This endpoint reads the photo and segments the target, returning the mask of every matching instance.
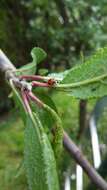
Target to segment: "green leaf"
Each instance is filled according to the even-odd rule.
[[[51,118],[51,113],[47,112],[47,110],[41,108],[41,109],[37,106],[34,104],[32,104],[32,109],[35,110],[33,111],[38,113],[41,120],[42,124],[45,128],[50,130],[53,126],[54,128],[55,120],[53,118],[52,116]],[[57,109],[55,105],[50,96],[47,95],[47,91],[46,93],[43,91],[41,91],[37,92],[37,89],[35,93],[37,97],[39,97],[40,100],[52,108],[57,114]]]
[[[54,129],[53,127],[54,134],[54,138],[53,147],[55,154],[56,158],[59,158],[61,156],[62,150],[63,136],[63,131],[62,122],[60,118],[56,112],[50,107],[48,105],[44,104],[44,110],[46,110],[48,115],[50,116],[48,117],[52,117],[54,121]]]
[[[48,74],[48,77],[53,78],[57,80],[62,81],[67,74],[68,74],[69,70],[66,70],[66,71],[58,73],[52,73]]]
[[[46,55],[45,51],[38,47],[36,47],[32,49],[31,54],[31,55],[33,59],[32,63],[28,63],[28,64],[23,66],[19,69],[16,71],[17,76],[18,75],[23,75],[21,74],[26,75],[30,75],[35,74],[37,65],[38,64],[46,58],[47,54]]]
[[[31,104],[32,108],[33,111],[37,113],[40,119],[42,124],[47,132],[49,131],[50,132],[53,128],[54,130],[54,138],[52,143],[56,158],[59,158],[62,152],[62,145],[63,135],[63,131],[62,122],[59,116],[58,117],[57,109],[54,103],[51,98],[42,91],[42,93],[36,92],[36,94],[44,104],[43,108],[37,108],[39,107],[33,104]]]
[[[38,74],[43,76],[47,74],[48,73],[48,69],[42,68],[40,70],[39,68]]]
[[[36,47],[32,49],[31,54],[33,59],[33,63],[34,61],[37,65],[38,64],[45,59],[47,55],[45,51],[42,49],[38,47]]]
[[[25,166],[26,168],[28,181],[30,190],[44,190],[42,189],[49,190],[59,190],[58,177],[57,175],[56,164],[53,151],[47,136],[46,133],[45,133],[40,121],[37,116],[38,115],[34,115],[33,118],[32,118],[28,116],[27,119],[27,125],[25,133]]]
[[[56,86],[70,93],[70,95],[75,97],[78,98],[85,99],[95,97],[101,97],[107,95],[107,47],[98,50],[95,55],[88,59],[85,63],[78,65],[72,69],[70,69],[66,76],[64,78],[61,82],[62,83]]]
[[[32,190],[40,190],[44,189],[49,190],[59,190],[58,176],[57,175],[56,163],[53,151],[50,143],[46,134],[45,133],[41,123],[37,117],[35,114],[35,116],[31,115],[27,115],[25,112],[23,103],[21,98],[18,92],[15,88],[12,82],[10,82],[10,84],[15,95],[15,96],[17,103],[20,107],[23,112],[25,121],[26,121],[25,138],[24,165],[25,169],[26,169],[29,186],[29,189]],[[20,170],[19,172],[18,176],[20,174]]]
[[[22,160],[19,165],[17,169],[16,168],[15,178],[18,178],[23,172],[25,175],[25,165],[24,160]]]

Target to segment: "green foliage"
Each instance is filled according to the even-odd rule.
[[[38,47],[36,47],[32,49],[31,54],[31,55],[33,59],[32,63],[30,63],[24,66],[20,67],[20,69],[15,72],[20,75],[20,74],[23,75],[31,75],[36,73],[37,65],[38,64],[43,60],[46,58],[46,54],[45,51]]]
[[[65,76],[66,76],[69,71],[70,70],[66,70],[66,71],[58,73],[52,73],[47,75],[51,78],[54,78],[59,81],[62,81]]]
[[[17,190],[27,190],[28,186],[27,181],[25,175],[25,168],[23,173],[22,174],[22,170],[20,174],[16,179],[16,170],[19,166],[20,163],[23,158],[23,141],[24,137],[23,135],[24,131],[24,127],[19,114],[19,109],[14,109],[13,112],[8,115],[5,115],[5,118],[2,118],[2,122],[0,119],[0,129],[2,128],[2,130],[0,130],[0,153],[1,153],[0,160],[0,189],[5,190],[11,189],[12,190],[16,189]],[[72,136],[76,136],[76,132],[75,131],[77,128],[77,105],[76,101],[72,101],[72,98],[67,96],[64,94],[62,94],[61,98],[59,93],[51,94],[51,96],[59,109],[59,114],[63,120],[63,123],[66,128],[72,128],[73,132],[71,134]],[[64,161],[64,158],[67,166],[68,162],[65,158],[66,153],[64,151],[64,154],[60,156]],[[65,165],[61,164],[63,169],[62,172],[60,168],[58,168],[58,171],[60,171],[60,176],[62,176],[62,174],[61,174],[65,169]],[[74,113],[70,112],[70,108],[71,106],[74,111],[75,109]]]
[[[32,49],[31,54],[33,59],[33,63],[34,62],[37,64],[44,60],[45,59],[47,55],[45,51],[42,49],[38,47],[36,47]]]
[[[29,189],[34,190],[44,190],[42,189],[51,190],[57,190],[59,189],[58,184],[58,179],[56,171],[56,165],[53,151],[52,150],[50,143],[45,132],[44,131],[40,121],[37,117],[37,115],[35,115],[35,120],[33,121],[28,115],[27,122],[27,126],[25,134],[25,164],[27,172],[28,181],[29,185]]]
[[[71,95],[72,96],[79,98],[84,99],[95,97],[101,97],[105,95],[107,95],[107,55],[107,49],[106,47],[102,49],[99,49],[95,55],[88,59],[85,63],[75,67],[69,71],[62,81],[61,82],[61,86],[60,84],[57,86],[66,90],[64,91],[68,91]]]
[[[53,128],[54,134],[54,139],[53,146],[55,153],[56,158],[59,158],[61,154],[62,150],[62,144],[63,136],[63,132],[62,123],[60,118],[55,111],[45,104],[44,103],[44,108],[47,112],[47,114],[48,114],[53,118],[55,123],[54,122],[55,127]]]
[[[45,129],[45,131],[50,133],[53,129],[54,136],[52,142],[54,152],[57,159],[58,161],[60,157],[62,152],[62,147],[63,131],[62,122],[58,114],[57,109],[54,103],[51,98],[42,91],[42,92],[37,93],[36,91],[36,96],[38,93],[38,95],[40,99],[44,104],[42,108],[41,109],[33,103],[31,104],[32,108],[33,111],[37,113],[39,118],[40,118],[41,122]]]
[[[62,149],[63,130],[62,125],[60,118],[57,113],[57,110],[52,100],[46,96],[41,96],[42,102],[32,95],[31,97],[29,94],[29,89],[24,89],[23,93],[25,93],[25,99],[22,100],[20,94],[16,89],[11,79],[9,82],[14,93],[17,101],[23,113],[22,116],[24,120],[26,127],[25,134],[25,138],[24,165],[26,170],[29,187],[30,190],[42,190],[43,188],[47,190],[59,190],[58,178],[56,164],[55,156],[58,157]],[[87,60],[84,64],[78,65],[72,69],[66,71],[59,74],[55,73],[47,76],[53,77],[54,76],[56,80],[62,80],[58,83],[49,86],[57,90],[57,88],[69,92],[71,96],[73,96],[77,98],[86,99],[94,97],[102,97],[107,94],[107,87],[106,89],[107,82],[107,71],[106,67],[107,53],[107,47],[98,50],[96,54]],[[36,48],[32,52],[33,58],[33,63],[39,63],[46,56],[45,52],[40,49]],[[55,127],[52,129],[54,134],[53,149],[49,140],[48,136],[46,132],[46,127],[48,128],[54,123]],[[30,98],[34,100],[33,103],[29,104]],[[38,108],[34,107],[34,102],[38,103],[37,104]],[[32,68],[27,65],[28,72]],[[29,110],[25,108],[29,106]],[[23,101],[26,102],[24,106]],[[42,82],[39,86],[41,87]],[[49,120],[49,116],[51,119]],[[47,119],[44,118],[47,117]]]
[[[71,1],[65,0],[63,6],[60,3],[64,1],[58,1],[36,0],[30,1],[20,0],[15,2],[10,0],[0,1],[1,8],[0,14],[1,18],[0,23],[0,41],[1,47],[9,56],[14,63],[16,62],[18,66],[25,64],[29,59],[29,51],[35,44],[45,49],[48,53],[48,67],[51,68],[50,61],[61,70],[72,66],[76,61],[81,52],[88,55],[92,50],[102,46],[107,43],[107,21],[106,17],[107,7],[107,2],[104,0],[97,0],[91,1],[87,0]],[[49,120],[44,117],[51,117],[50,108],[46,106],[46,109],[41,111],[43,121],[39,122],[36,115],[34,123],[31,118],[28,119],[27,124],[25,139],[26,150],[25,153],[26,163],[27,167],[28,179],[31,189],[58,189],[58,183],[54,155],[46,133],[43,128],[46,123],[47,128],[55,120],[56,116]],[[69,92],[70,95],[75,97],[84,99],[92,97],[98,97],[107,95],[106,82],[107,84],[106,75],[106,48],[104,50],[85,63],[85,64],[65,72],[57,75],[53,74],[49,76],[57,79],[64,80],[58,86]],[[30,74],[35,73],[36,69],[37,59],[40,61],[42,52],[43,54],[43,59],[45,55],[39,48],[36,57],[34,55],[35,49],[33,53],[33,62],[23,67],[24,71],[19,74]],[[24,120],[26,123],[26,115],[23,108],[22,109],[23,103],[19,100],[19,106],[21,107]],[[60,129],[58,126],[56,145],[60,138]],[[17,93],[13,88],[18,100],[21,98],[19,93]],[[55,163],[53,167],[51,160]],[[36,154],[37,150],[41,155]],[[59,100],[61,100],[62,96],[59,96]],[[65,118],[64,113],[61,117]],[[7,26],[8,28],[8,36],[7,33]],[[36,161],[39,161],[38,166]],[[42,122],[43,126],[40,126]],[[35,137],[37,137],[37,143]],[[69,122],[71,125],[71,120]]]
[[[17,100],[16,102],[20,107],[21,110],[23,110],[23,115],[22,115],[24,122],[26,126],[25,133],[25,151],[24,164],[27,174],[28,181],[29,185],[29,189],[33,190],[41,190],[44,188],[48,190],[54,189],[52,190],[57,190],[59,189],[57,172],[56,167],[56,163],[53,150],[52,149],[51,145],[47,136],[40,121],[35,112],[33,115],[25,114],[25,110],[23,109],[23,105],[24,106],[20,96],[14,86],[12,82],[10,83]]]
[[[27,174],[28,181],[29,187],[30,190],[41,190],[44,188],[48,190],[58,190],[59,188],[56,164],[54,153],[46,133],[43,128],[41,122],[35,113],[29,114],[31,113],[26,114],[24,109],[22,108],[25,108],[19,93],[18,92],[15,88],[11,80],[10,79],[10,84],[16,98],[16,102],[22,111],[22,117],[26,126],[25,135],[25,152],[24,150],[25,155],[24,160],[24,164]],[[58,124],[58,130],[56,130],[55,140],[54,145],[57,149],[57,143],[61,143],[62,145],[62,135],[60,139],[60,127]],[[44,109],[48,110],[53,113],[52,114],[53,116],[57,118],[57,114],[50,108],[45,104],[44,105]]]
[[[8,52],[10,58],[20,66],[28,61],[29,57],[29,52],[32,47],[36,45],[48,51],[49,56],[48,59],[57,66],[58,63],[65,67],[67,62],[71,67],[71,62],[75,62],[76,59],[74,55],[79,56],[81,51],[83,51],[85,55],[94,49],[103,46],[107,43],[107,39],[106,35],[107,31],[106,25],[107,23],[106,19],[107,3],[105,0],[100,1],[92,0],[94,1],[85,0],[74,1],[76,0],[69,1],[67,0],[63,1],[59,0],[58,1],[36,0],[38,1],[33,0],[28,2],[25,0],[20,0],[15,4],[10,0],[1,0],[0,5],[1,5],[0,14],[1,19],[0,22],[0,38],[1,48]],[[7,33],[7,25],[8,27],[8,36]]]
[[[60,0],[56,1],[38,0],[37,1],[33,0],[32,1],[20,0],[14,3],[14,1],[10,0],[0,0],[0,40],[1,48],[7,54],[9,58],[15,65],[19,67],[30,61],[29,53],[33,46],[38,46],[44,49],[48,52],[48,56],[46,66],[50,70],[57,72],[54,70],[64,70],[67,66],[67,69],[74,65],[80,57],[80,53],[83,52],[84,55],[89,55],[93,50],[97,48],[102,47],[107,44],[107,21],[106,17],[107,7],[107,3],[105,0],[99,1],[101,0],[81,0],[77,1],[73,0],[72,1],[64,0],[65,1]],[[6,98],[0,93],[0,99],[1,97],[3,103],[2,107],[6,107],[8,102],[5,101]],[[4,90],[4,94],[8,94],[6,90]],[[43,63],[40,67],[44,67]],[[62,7],[61,2],[64,2]],[[0,86],[0,92],[2,91]],[[8,32],[6,31],[8,27]]]
[[[54,123],[55,121],[52,117],[50,112],[46,112],[48,111],[46,109],[38,108],[38,106],[36,106],[36,105],[32,103],[32,105],[31,103],[32,109],[33,111],[38,113],[38,117],[39,116],[43,126],[44,126],[45,129],[50,131],[52,127],[53,129],[54,127]],[[55,103],[53,102],[51,97],[47,94],[47,92],[42,91],[44,90],[39,91],[35,90],[34,92],[36,96],[38,96],[40,100],[46,104],[57,113],[58,113]]]

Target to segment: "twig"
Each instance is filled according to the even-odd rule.
[[[79,128],[77,138],[77,139],[81,140],[80,139],[83,134],[85,129],[86,129],[87,123],[87,100],[80,100],[79,105]]]
[[[83,155],[79,149],[66,133],[64,131],[63,143],[65,148],[74,159],[75,161],[79,163],[81,167],[82,167],[89,177],[94,184],[101,190],[107,190],[107,183],[103,179],[95,170],[89,163],[85,157]],[[6,79],[12,79],[12,80],[18,88],[19,87],[20,87],[24,89],[25,87],[29,87],[28,83],[24,81],[20,81],[19,78],[16,77],[14,73],[15,69],[15,68],[11,62],[8,59],[2,51],[0,49],[0,71],[4,72],[4,77],[5,75]]]
[[[87,160],[83,155],[80,150],[70,138],[64,131],[64,136],[63,143],[65,148],[76,161],[77,162],[78,162],[81,167],[82,167],[89,177],[94,184],[96,184],[97,187],[101,190],[107,190],[107,185],[106,181],[103,180],[103,179],[90,164]]]
[[[103,161],[102,162],[100,166],[97,170],[98,173],[104,178],[106,178],[107,176],[107,154],[106,154]],[[95,184],[94,184],[91,182],[90,181],[86,188],[86,190],[91,190],[89,189],[94,190],[95,190]]]

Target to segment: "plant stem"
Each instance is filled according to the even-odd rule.
[[[26,109],[25,109],[31,116],[32,111],[31,113],[31,108],[30,108],[27,96],[25,91],[23,90],[22,89],[21,93],[24,104]]]
[[[87,160],[83,155],[80,150],[76,145],[69,137],[66,133],[67,132],[64,132],[63,143],[66,150],[68,151],[71,156],[72,157],[77,161],[87,174],[91,180],[98,188],[98,189],[103,190],[107,190],[107,184],[105,180],[103,180],[103,179],[95,170],[90,164]]]
[[[81,140],[80,139],[83,134],[85,129],[86,129],[87,125],[87,100],[80,100],[79,105],[79,128],[78,130],[77,139]]]
[[[1,71],[5,73],[10,70],[13,71],[17,70],[16,69],[9,59],[7,57],[3,52],[4,51],[0,50],[0,71]]]
[[[95,77],[92,79],[88,79],[83,81],[71,83],[69,84],[58,84],[54,87],[57,88],[73,88],[81,86],[87,85],[91,83],[97,82],[107,77],[107,73],[102,75],[101,76]]]
[[[34,81],[32,83],[32,87],[49,87],[51,86],[47,83],[40,82]]]
[[[38,98],[30,91],[26,93],[28,94],[28,96],[32,101],[36,102],[39,107],[44,107],[44,103]]]
[[[50,77],[43,76],[37,75],[24,75],[20,76],[20,79],[33,80],[45,80],[46,81],[50,79]]]
[[[69,137],[64,131],[63,142],[65,148],[74,159],[75,161],[79,163],[81,167],[82,167],[89,177],[94,184],[101,190],[107,190],[107,185],[106,181],[103,180],[103,179],[95,170],[89,163],[85,157],[84,157],[79,149],[75,144]],[[14,83],[14,79],[18,78],[16,76],[16,78],[12,75],[12,73],[15,69],[14,70],[14,65],[13,67],[11,62],[11,64],[9,64],[7,59],[4,57],[6,57],[4,53],[1,50],[0,53],[0,71],[4,72],[4,77],[7,71],[10,71],[10,75],[9,76],[12,80]],[[19,81],[20,85],[21,86],[26,87],[20,82],[22,81]],[[106,74],[105,78],[107,76]],[[87,81],[90,82],[90,80]],[[86,82],[85,80],[84,82]]]

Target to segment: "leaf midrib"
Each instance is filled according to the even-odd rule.
[[[55,86],[53,87],[58,88],[74,88],[86,85],[93,83],[98,82],[107,77],[107,73],[100,76],[96,77],[95,77],[91,79],[87,79],[83,81],[73,83],[63,84],[58,84]]]

